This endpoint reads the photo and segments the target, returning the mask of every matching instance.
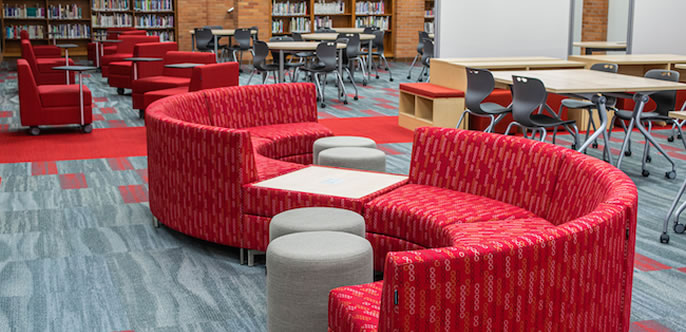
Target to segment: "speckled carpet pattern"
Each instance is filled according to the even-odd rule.
[[[265,269],[261,262],[255,267],[239,265],[238,249],[219,246],[191,238],[165,228],[152,228],[148,199],[146,158],[137,156],[98,159],[43,161],[0,164],[0,331],[266,331]],[[683,314],[686,309],[686,235],[673,234],[670,227],[671,242],[667,245],[659,244],[658,239],[667,209],[677,189],[686,176],[686,151],[677,143],[668,143],[664,138],[667,132],[661,131],[657,136],[678,163],[678,180],[667,180],[662,176],[668,168],[667,162],[655,153],[649,168],[654,175],[647,178],[641,176],[639,152],[626,159],[622,169],[638,184],[640,198],[631,331],[686,331]],[[329,106],[319,111],[320,119],[396,116],[398,107],[398,82],[406,82],[407,64],[391,63],[396,82],[389,82],[387,73],[382,73],[380,80],[373,79],[367,87],[358,84],[361,98],[346,105],[333,100],[336,94],[332,84],[326,89]],[[131,107],[131,96],[119,96],[96,72],[85,77],[85,82],[94,94],[94,129],[144,126]],[[20,131],[16,72],[0,72],[0,133]],[[380,145],[388,155],[388,171],[407,174],[412,145],[409,141]],[[623,135],[616,132],[610,145],[616,153]],[[642,137],[634,134],[634,148],[641,152]],[[242,85],[246,83],[250,73],[246,70],[241,79]],[[353,94],[352,87],[348,84],[348,93]],[[599,156],[598,149],[589,154]]]

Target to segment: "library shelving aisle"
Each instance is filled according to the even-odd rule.
[[[176,0],[94,0],[92,10],[93,14],[92,18],[93,30],[102,30],[114,27],[134,27],[141,30],[146,30],[148,35],[155,35],[159,36],[161,41],[177,41]]]

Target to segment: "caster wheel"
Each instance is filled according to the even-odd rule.
[[[392,78],[390,78],[389,81],[392,82],[395,80]]]
[[[125,90],[122,88],[117,88],[117,94],[120,95],[124,95]]]
[[[355,100],[357,101],[358,99],[359,101],[359,97],[357,96],[355,96],[354,99]]]
[[[675,224],[673,230],[674,228],[674,232],[678,234],[683,234],[686,230],[686,225],[684,224]]]
[[[40,133],[40,128],[38,127],[31,127],[29,130],[30,135],[34,136],[38,136]]]
[[[381,78],[378,76],[376,76],[377,81],[379,79]]]
[[[652,161],[652,157],[651,156],[647,156],[646,161],[647,163],[651,163]]]
[[[650,175],[650,172],[647,170],[643,170],[642,172],[642,176],[647,177],[651,176]]]
[[[367,86],[367,82],[363,82],[363,86]]]
[[[570,148],[570,149],[575,150],[577,150],[577,148],[576,144],[572,144]]]
[[[677,139],[682,139],[682,135],[678,134],[677,137]]]
[[[410,80],[411,78],[410,74],[409,76],[408,74],[407,79]]]
[[[629,157],[633,154],[632,153],[631,151],[625,151],[625,156]]]
[[[87,134],[92,132],[93,128],[91,124],[89,124],[82,126],[81,129],[82,132]]]
[[[322,103],[321,105],[320,103],[321,108],[326,108],[326,104]]]
[[[598,144],[597,143],[593,143],[592,145],[592,149],[593,148],[597,149],[598,148]]]
[[[145,111],[143,110],[139,110],[139,119],[144,119],[145,115]]]
[[[672,136],[671,136],[667,138],[668,142],[674,142],[674,139],[676,139]]]
[[[672,170],[673,171],[666,172],[665,176],[666,178],[671,180],[676,178],[676,171]]]
[[[346,105],[348,104],[348,101],[344,101],[343,104]]]
[[[422,82],[423,81],[420,77],[420,79],[418,79],[418,82]]]
[[[662,234],[660,237],[660,242],[664,244],[668,244],[669,242],[669,235],[667,234]]]

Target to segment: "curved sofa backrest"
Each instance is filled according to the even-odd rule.
[[[280,84],[234,87],[210,90],[206,90],[207,100],[211,117],[215,126],[230,128],[242,128],[299,122],[317,122],[316,90],[312,83],[285,83]]]

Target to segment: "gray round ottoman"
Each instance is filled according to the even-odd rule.
[[[352,147],[342,147],[338,148],[330,148],[319,153],[319,165],[362,170],[381,172],[385,172],[386,168],[386,156],[384,152],[380,150],[372,148]]]
[[[268,330],[273,332],[278,331],[328,331],[328,298],[330,290],[339,287],[373,282],[373,265],[372,248],[369,242],[363,238],[349,233],[324,231],[326,232],[311,232],[295,233],[278,237],[268,245],[266,256],[266,264],[269,272],[267,276],[267,315]]]
[[[309,207],[307,208],[299,208],[285,211],[278,214],[272,218],[269,227],[270,241],[282,236],[293,233],[319,231],[336,231],[350,233],[365,238],[365,225],[364,218],[359,214],[349,210],[336,208],[324,207]]]
[[[318,166],[318,157],[320,152],[330,148],[345,147],[360,147],[375,148],[377,147],[375,141],[371,139],[363,137],[349,136],[332,136],[318,139],[314,142],[313,149],[313,163]]]

